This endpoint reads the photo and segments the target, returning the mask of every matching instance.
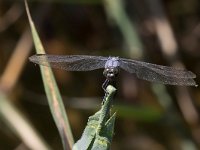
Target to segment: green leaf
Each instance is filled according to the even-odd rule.
[[[48,67],[40,66],[42,77],[45,89],[46,94],[48,99],[49,106],[55,122],[60,134],[62,141],[64,149],[71,149],[73,144],[74,143],[68,119],[62,99],[58,88],[52,71],[50,67]],[[29,21],[31,29],[35,47],[36,49],[36,53],[39,54],[43,54],[45,53],[44,49],[37,32],[34,24],[31,17],[26,0],[25,1],[25,5]]]
[[[73,147],[73,150],[85,150],[89,149],[96,150],[106,150],[110,148],[110,145],[112,140],[114,129],[114,124],[116,116],[116,113],[115,113],[111,116],[110,117],[110,113],[112,105],[113,97],[116,91],[116,90],[113,86],[109,85],[106,90],[107,92],[104,98],[103,103],[100,110],[94,114],[95,115],[89,117],[88,122],[85,128],[81,138],[77,142]]]

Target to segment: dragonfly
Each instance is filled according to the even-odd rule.
[[[38,54],[30,57],[29,58],[30,61],[37,64],[54,68],[57,68],[69,71],[90,71],[98,69],[104,69],[103,74],[106,78],[106,79],[102,86],[104,90],[108,84],[108,83],[113,81],[119,73],[120,69],[124,70],[132,74],[134,74],[140,79],[146,80],[152,82],[171,85],[192,86],[198,86],[194,80],[196,76],[193,72],[185,70],[186,69],[175,68],[167,66],[158,65],[141,61],[117,57],[110,57],[112,56],[107,57],[101,56],[79,55],[54,55],[42,54]]]

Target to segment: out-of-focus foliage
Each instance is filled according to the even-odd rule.
[[[163,65],[172,65],[181,67],[185,66],[189,70],[197,74],[197,84],[199,83],[200,65],[200,47],[199,43],[200,37],[200,2],[197,0],[175,0],[171,1],[151,0],[121,0],[111,1],[107,0],[97,1],[84,0],[78,1],[52,1],[32,1],[28,1],[32,16],[34,22],[46,51],[49,54],[60,54],[64,55],[73,54],[103,55],[106,56],[113,55],[130,58],[137,58],[137,56],[133,56],[135,50],[127,39],[132,36],[132,31],[135,31],[142,48],[140,60]],[[170,149],[174,150],[181,149],[200,149],[199,117],[200,95],[199,87],[195,88],[193,87],[163,86],[136,79],[134,75],[121,71],[117,79],[117,94],[113,103],[117,114],[115,132],[111,146],[112,149],[120,149],[157,150]],[[0,89],[12,105],[14,111],[16,108],[29,122],[36,133],[37,139],[41,139],[41,143],[47,145],[53,149],[62,149],[61,140],[57,129],[52,118],[46,98],[39,69],[38,67],[28,61],[28,57],[35,53],[34,50],[30,53],[32,42],[30,35],[30,30],[23,1],[14,1],[0,0]],[[101,70],[89,72],[67,72],[60,70],[54,70],[55,76],[65,104],[75,141],[79,140],[88,120],[86,119],[101,107],[101,100],[104,94],[101,86],[105,79]],[[8,122],[5,114],[1,114],[0,135],[0,149],[17,149],[29,147],[18,132],[13,131],[18,128],[12,128],[13,125]],[[123,14],[121,19],[117,17],[112,6],[116,6]],[[18,120],[14,120],[15,125],[20,125]],[[131,32],[126,31],[131,27],[133,28]],[[12,112],[8,112],[7,115],[12,116]],[[126,21],[122,21],[125,17]]]

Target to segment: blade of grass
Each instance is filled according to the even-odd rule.
[[[40,66],[42,77],[45,89],[46,94],[48,99],[49,106],[55,122],[60,134],[62,141],[62,142],[64,149],[71,149],[74,142],[73,139],[71,131],[70,126],[63,102],[58,88],[52,71],[50,67],[48,67]],[[44,54],[45,52],[37,32],[31,17],[28,7],[27,1],[25,0],[25,5],[29,21],[31,29],[34,42],[37,54]]]

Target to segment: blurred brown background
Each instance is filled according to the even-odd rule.
[[[59,54],[63,55],[78,54],[112,56],[117,56],[135,59],[162,65],[180,67],[184,67],[193,72],[197,75],[196,82],[199,83],[200,63],[200,1],[196,0],[118,0],[56,0],[46,1],[33,0],[28,1],[31,14],[47,54]],[[171,150],[195,150],[200,148],[200,126],[199,117],[200,95],[199,87],[194,87],[166,86],[137,79],[134,75],[121,71],[117,79],[117,86],[118,92],[115,99],[114,106],[114,110],[117,111],[117,117],[115,129],[115,133],[111,149],[160,150],[170,149]],[[34,54],[34,47],[32,47],[32,39],[23,1],[18,1],[0,0],[0,7],[0,108],[0,149],[15,149],[19,150],[24,149],[29,149],[19,132],[8,120],[12,120],[14,125],[20,125],[20,121],[15,116],[15,111],[20,111],[20,114],[25,117],[33,128],[52,149],[62,149],[61,141],[58,132],[51,115],[43,88],[39,67],[28,61],[28,57]],[[101,70],[89,72],[69,72],[54,69],[54,71],[59,88],[62,94],[63,98],[70,121],[75,141],[79,139],[84,128],[87,122],[87,118],[95,112],[100,106],[104,93],[101,86],[105,79]],[[25,128],[21,125],[22,132],[26,133]],[[10,102],[8,107],[5,100]],[[27,133],[28,137],[31,133]]]

